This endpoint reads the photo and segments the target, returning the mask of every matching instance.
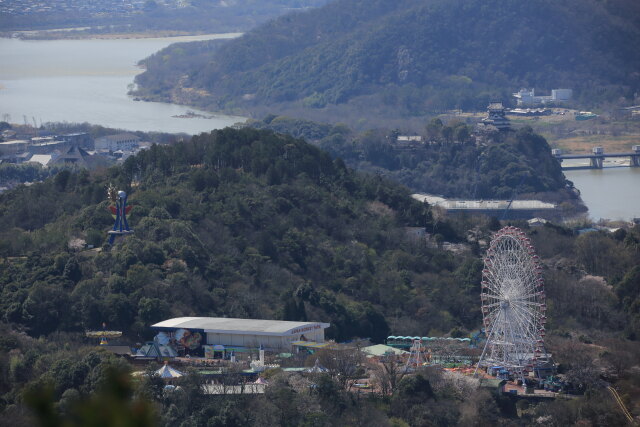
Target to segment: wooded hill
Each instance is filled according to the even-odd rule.
[[[479,302],[482,251],[477,240],[487,240],[500,223],[482,218],[438,219],[429,207],[410,199],[407,189],[380,177],[352,171],[321,150],[300,140],[265,130],[225,129],[168,146],[155,146],[102,173],[63,171],[44,182],[19,187],[0,196],[0,408],[15,425],[27,425],[22,404],[36,393],[49,405],[36,405],[41,410],[68,414],[71,402],[98,392],[113,365],[126,372],[130,369],[84,341],[84,332],[107,322],[110,329],[122,330],[127,343],[141,342],[151,336],[149,325],[170,317],[195,315],[328,321],[332,324],[327,336],[340,340],[366,336],[379,343],[387,334],[464,336],[481,325]],[[623,416],[601,386],[604,380],[614,384],[636,414],[639,378],[634,374],[640,329],[640,226],[614,233],[592,232],[577,237],[569,228],[551,225],[526,230],[543,262],[548,309],[547,344],[564,373],[582,390],[589,390],[588,397],[539,405],[523,423],[548,415],[555,425],[570,425],[580,420],[620,425]],[[152,400],[165,425],[204,425],[265,425],[302,425],[317,413],[331,414],[314,425],[350,424],[372,410],[385,426],[388,417],[398,417],[410,425],[467,423],[468,417],[490,420],[516,416],[513,403],[487,393],[443,391],[437,373],[425,378],[417,375],[402,383],[393,396],[356,399],[325,378],[311,395],[273,379],[265,398],[205,400],[195,375],[181,384],[189,394],[163,394],[163,383],[152,378],[137,383],[136,399]],[[130,223],[136,233],[112,247],[103,246],[112,221],[105,198],[109,183],[130,193]],[[103,250],[71,250],[68,242],[79,237]],[[466,248],[456,255],[439,247],[444,240],[466,243]],[[423,227],[435,237],[428,244],[411,226]],[[298,407],[323,398],[311,415]],[[91,397],[101,405],[114,403],[99,395]],[[583,271],[606,278],[606,284],[599,278],[585,276]],[[118,394],[126,402],[129,394]]]
[[[409,237],[406,227],[424,227],[440,241],[465,242],[469,228],[484,230],[485,236],[498,224],[466,217],[451,220],[435,219],[429,207],[410,198],[408,189],[381,177],[348,170],[341,160],[332,161],[328,154],[301,140],[264,130],[246,129],[238,131],[227,129],[194,137],[190,142],[151,147],[103,174],[63,171],[42,183],[19,187],[0,196],[0,253],[2,257],[0,309],[5,321],[23,325],[35,336],[58,331],[79,331],[99,327],[104,320],[131,337],[145,338],[149,324],[170,316],[190,315],[319,320],[331,322],[330,338],[368,337],[380,342],[391,329],[406,334],[438,334],[478,327],[481,317],[478,302],[481,265],[477,243],[471,242],[467,253],[455,255]],[[106,188],[110,183],[130,193],[130,204],[134,207],[129,221],[136,233],[109,250],[74,253],[67,244],[75,237],[100,248],[113,221],[107,209]],[[637,259],[637,237],[629,236],[629,253],[622,243],[608,243],[607,255],[614,258],[603,264],[588,257],[576,263],[593,263],[585,269],[619,282]],[[547,235],[540,243],[547,257],[576,255],[572,238],[564,231],[553,239]],[[621,325],[621,313],[597,323]],[[605,300],[602,310],[615,311],[614,300]],[[546,247],[555,239],[564,239],[564,243]],[[630,304],[636,296],[629,286]],[[544,235],[557,233],[551,228]]]
[[[225,129],[171,146],[153,146],[103,175],[64,171],[44,182],[0,195],[1,257],[27,256],[2,263],[0,308],[6,321],[25,325],[34,336],[59,331],[78,331],[99,327],[104,320],[130,337],[144,338],[149,324],[171,316],[188,315],[320,320],[332,323],[329,335],[340,340],[362,335],[380,342],[390,331],[391,312],[402,310],[409,329],[447,332],[456,327],[473,328],[480,321],[477,300],[479,263],[474,259],[458,256],[407,241],[404,226],[422,226],[454,241],[460,238],[447,222],[434,223],[427,207],[409,198],[407,189],[382,178],[350,172],[340,160],[332,161],[328,154],[300,140],[266,131]],[[129,222],[136,233],[109,251],[69,253],[69,239],[79,237],[100,248],[112,221],[104,193],[109,182],[129,192],[133,210]],[[432,305],[438,312],[452,309],[452,313],[436,317],[423,314],[417,322],[409,315]],[[465,286],[455,286],[462,276]]]
[[[208,54],[191,56],[190,51],[202,50],[196,43],[169,47],[144,61],[147,71],[137,77],[139,94],[151,99],[173,100],[215,109],[235,109],[246,112],[266,105],[274,111],[292,106],[318,110],[331,105],[356,102],[364,97],[368,100],[357,104],[364,116],[379,108],[387,107],[400,113],[413,115],[454,108],[483,109],[493,98],[511,103],[510,94],[522,87],[535,87],[539,92],[556,88],[572,88],[579,104],[587,105],[626,97],[631,99],[640,88],[640,53],[636,47],[640,44],[640,6],[633,0],[596,1],[570,0],[562,3],[549,0],[516,1],[486,0],[430,0],[426,1],[338,0],[318,9],[287,15],[272,21],[217,49],[211,48]]]
[[[332,125],[282,116],[269,115],[262,120],[249,120],[247,125],[261,129],[268,129],[308,139],[335,157],[343,159],[348,166],[358,170],[385,176],[410,188],[413,192],[430,193],[453,198],[488,199],[508,199],[516,195],[539,193],[534,197],[547,197],[556,202],[571,200],[577,205],[582,203],[572,191],[566,191],[568,183],[557,160],[553,158],[550,147],[546,140],[527,126],[516,131],[482,133],[475,137],[473,128],[459,121],[453,121],[445,125],[440,119],[433,119],[425,126],[423,143],[408,147],[395,140],[400,131],[379,129],[356,133],[343,124]]]

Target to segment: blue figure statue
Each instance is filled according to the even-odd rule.
[[[129,227],[127,220],[127,214],[131,211],[131,206],[127,206],[127,194],[123,191],[119,191],[116,193],[115,187],[109,187],[108,192],[109,197],[115,204],[115,206],[109,206],[110,210],[115,219],[113,229],[108,232],[109,236],[109,244],[113,244],[117,236],[122,236],[134,233]]]

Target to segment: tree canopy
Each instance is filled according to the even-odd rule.
[[[95,328],[105,321],[132,337],[148,335],[148,325],[170,316],[189,315],[321,320],[333,324],[328,335],[340,339],[361,336],[380,342],[390,330],[390,314],[401,308],[409,313],[424,312],[411,329],[447,331],[456,326],[471,328],[479,319],[472,288],[458,290],[453,300],[435,291],[450,287],[465,260],[407,240],[405,226],[415,226],[435,230],[429,207],[410,198],[407,189],[380,177],[353,172],[321,150],[303,141],[268,131],[227,129],[193,137],[192,141],[165,146],[153,146],[103,174],[63,171],[46,181],[3,194],[0,221],[5,224],[0,255],[13,258],[2,271],[3,295],[0,303],[6,320],[27,326],[34,336],[61,330],[72,331]],[[101,246],[111,222],[104,191],[109,183],[130,193],[130,224],[136,233],[109,250],[89,251],[90,256],[69,252],[68,241],[76,237]],[[425,305],[453,311],[441,320],[424,314]],[[437,232],[454,241],[460,238],[453,228],[441,222]]]
[[[640,15],[637,3],[632,0],[618,0],[606,2],[573,0],[560,3],[549,0],[518,1],[478,0],[467,1],[431,0],[427,1],[339,0],[318,9],[283,16],[215,49],[196,44],[168,48],[144,61],[147,71],[137,77],[141,95],[163,99],[176,98],[213,109],[225,108],[247,110],[266,105],[273,109],[292,104],[302,108],[316,108],[345,103],[364,96],[368,101],[360,104],[365,115],[384,105],[412,115],[455,108],[469,110],[483,108],[494,98],[509,103],[511,93],[524,86],[539,89],[572,88],[579,102],[589,105],[604,100],[631,99],[640,87],[639,74],[640,56],[635,48],[640,42],[640,31],[635,23]]]

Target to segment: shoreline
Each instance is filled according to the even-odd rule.
[[[75,29],[58,29],[54,30],[30,30],[10,32],[3,33],[0,37],[9,39],[13,38],[28,41],[61,40],[107,40],[130,39],[138,39],[184,37],[193,37],[213,35],[221,36],[220,39],[233,38],[241,36],[244,32],[228,32],[214,33],[202,31],[190,31],[162,30],[143,32],[119,32],[107,33],[78,31]]]

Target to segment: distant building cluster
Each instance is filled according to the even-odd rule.
[[[481,143],[484,137],[488,132],[499,131],[508,131],[511,127],[511,123],[507,115],[507,110],[501,102],[491,102],[487,108],[487,116],[482,119],[477,125],[476,132],[468,135],[463,142]],[[402,135],[396,134],[391,140],[392,148],[396,150],[411,151],[424,149],[426,146],[439,143],[439,140],[426,138],[420,135]],[[514,115],[546,115],[552,112],[549,110],[534,110],[515,110]],[[454,143],[459,143],[462,141],[455,141]]]
[[[623,119],[621,118],[628,119],[628,118],[635,119],[640,119],[640,105],[637,105],[633,106],[625,107],[618,109],[615,113],[617,117]]]
[[[126,158],[149,145],[148,143],[143,143],[140,138],[133,134],[127,133],[111,135],[98,138],[94,141],[88,133],[74,133],[59,135],[36,136],[30,137],[23,135],[20,139],[14,130],[5,130],[0,136],[0,163],[9,163],[20,164],[30,162],[37,163],[45,167],[57,165],[75,165],[89,169],[102,165],[106,165]]]
[[[0,14],[15,15],[25,15],[39,13],[82,13],[95,16],[107,14],[129,15],[144,10],[146,0],[103,0],[99,1],[83,0],[0,0]],[[176,8],[185,6],[185,2],[181,0],[156,0],[155,3],[168,8]]]
[[[520,91],[513,94],[517,101],[517,106],[528,106],[552,103],[559,103],[569,101],[572,97],[572,89],[553,89],[550,96],[541,96],[535,95],[535,89],[531,88],[532,89],[521,89]]]

